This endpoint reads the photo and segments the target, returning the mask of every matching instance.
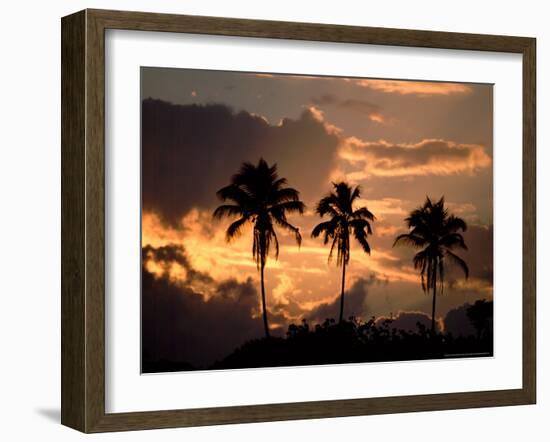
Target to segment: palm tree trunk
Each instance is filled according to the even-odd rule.
[[[433,277],[433,290],[432,311],[431,332],[433,338],[435,335],[435,322],[436,304],[437,282],[437,264],[434,260],[433,268],[434,266]]]
[[[343,265],[342,280],[341,289],[340,310],[339,323],[343,323],[344,300],[345,278],[346,264],[344,259]]]
[[[264,269],[265,265],[263,262],[261,265],[261,289],[262,301],[263,319],[264,327],[266,338],[269,338],[270,336],[267,317],[266,302],[265,290],[264,281]]]

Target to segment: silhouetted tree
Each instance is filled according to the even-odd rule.
[[[264,276],[264,268],[272,245],[274,245],[276,259],[279,253],[279,245],[274,225],[293,232],[297,243],[301,245],[301,236],[298,228],[290,224],[287,220],[287,214],[292,213],[302,214],[305,208],[304,204],[299,200],[299,192],[295,189],[286,186],[287,180],[278,176],[276,163],[270,167],[262,157],[256,166],[248,162],[243,163],[238,173],[233,176],[230,184],[217,192],[217,196],[224,202],[229,201],[233,203],[220,205],[214,212],[213,216],[218,219],[225,217],[238,218],[227,228],[226,237],[228,241],[239,235],[243,226],[249,223],[253,225],[253,240],[252,253],[260,273],[263,320],[266,337],[270,336],[267,317]]]
[[[410,232],[397,236],[393,245],[405,244],[421,250],[415,254],[413,261],[415,269],[420,270],[422,288],[427,294],[431,289],[433,293],[432,308],[432,318],[431,331],[433,336],[435,331],[436,293],[439,279],[440,294],[443,290],[445,265],[448,260],[461,268],[467,279],[469,271],[466,262],[451,250],[458,248],[468,250],[463,237],[459,231],[466,232],[467,226],[464,220],[449,213],[445,206],[443,197],[435,204],[427,197],[424,205],[412,211],[405,221]]]
[[[323,234],[324,245],[332,241],[328,259],[331,260],[335,247],[337,251],[337,265],[342,267],[342,275],[339,322],[343,321],[345,279],[346,266],[350,258],[350,232],[354,236],[366,253],[370,255],[370,247],[366,236],[373,233],[369,221],[374,221],[375,217],[365,206],[354,210],[353,204],[360,196],[360,187],[358,186],[353,189],[346,182],[333,183],[334,191],[330,193],[319,201],[315,212],[321,217],[328,215],[331,219],[321,223],[314,227],[311,236],[315,238]]]
[[[423,323],[417,321],[417,329],[404,330],[397,327],[393,319],[387,318],[381,321],[373,317],[366,321],[351,317],[349,321],[338,323],[332,317],[320,323],[308,323],[305,318],[299,323],[289,324],[286,336],[275,336],[270,339],[255,339],[245,342],[224,358],[214,363],[210,368],[218,369],[289,366],[386,361],[441,359],[451,354],[457,357],[470,357],[474,354],[490,357],[493,353],[493,341],[489,339],[478,339],[472,335],[463,336],[443,335],[433,335]]]
[[[472,323],[477,333],[477,340],[481,339],[483,333],[487,333],[491,321],[493,317],[493,302],[484,300],[477,300],[474,304],[467,308],[466,312],[469,319]]]

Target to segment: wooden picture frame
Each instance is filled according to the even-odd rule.
[[[536,287],[536,126],[536,42],[533,38],[314,24],[98,10],[86,10],[62,18],[62,341],[62,424],[84,432],[98,432],[330,417],[528,404],[536,403],[535,291]],[[523,334],[523,385],[519,389],[324,401],[109,414],[105,412],[105,278],[104,263],[105,241],[105,29],[155,31],[298,40],[517,53],[523,57]]]

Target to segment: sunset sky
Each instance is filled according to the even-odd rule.
[[[278,230],[281,247],[278,261],[271,255],[266,266],[266,285],[269,320],[275,334],[306,317],[312,323],[336,316],[342,270],[327,262],[329,247],[310,237],[311,229],[322,220],[314,212],[317,201],[331,190],[331,182],[344,180],[362,188],[359,204],[366,206],[377,217],[369,241],[372,251],[369,257],[353,241],[346,281],[346,317],[394,317],[403,328],[413,328],[418,320],[428,324],[432,298],[422,291],[418,273],[412,268],[413,249],[392,246],[396,235],[407,232],[403,219],[428,196],[436,200],[443,196],[450,211],[468,221],[467,252],[459,252],[471,268],[468,281],[449,268],[447,287],[438,301],[437,315],[441,328],[456,334],[469,332],[463,304],[493,297],[492,85],[283,75],[142,67],[142,239],[144,269],[143,290],[144,349],[160,357],[174,357],[200,365],[221,357],[245,340],[262,335],[258,272],[251,253],[252,236],[250,227],[229,244],[224,233],[231,220],[213,221],[212,212],[220,204],[215,191],[226,185],[245,160],[256,164],[260,157],[278,165],[279,174],[287,178],[289,186],[296,188],[307,207],[305,215],[289,218],[300,230],[304,239],[299,249],[291,235]],[[175,350],[158,336],[164,334],[186,344]]]

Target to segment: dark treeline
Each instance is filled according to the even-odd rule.
[[[184,362],[156,361],[144,360],[143,372],[180,371],[202,369],[229,369],[263,367],[315,365],[346,363],[397,361],[485,356],[493,356],[492,313],[493,301],[478,300],[467,309],[467,315],[476,331],[475,335],[457,336],[445,332],[432,334],[431,329],[418,322],[416,331],[406,331],[392,327],[393,319],[378,321],[374,317],[365,322],[355,317],[341,322],[327,318],[323,323],[312,326],[304,319],[301,324],[291,324],[288,328],[285,336],[254,339],[247,342],[222,359],[207,367],[196,367]]]

